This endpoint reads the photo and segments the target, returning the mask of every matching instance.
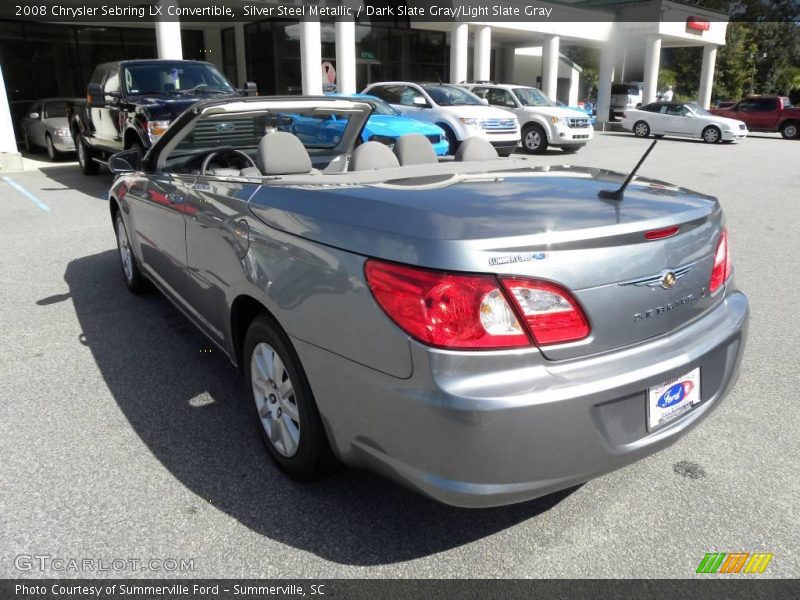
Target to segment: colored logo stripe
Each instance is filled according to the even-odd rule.
[[[753,553],[744,570],[745,573],[763,573],[773,557],[773,553]]]
[[[723,573],[729,574],[742,572],[747,573],[763,573],[773,557],[772,553],[738,553],[706,553],[700,564],[695,572],[704,574]]]
[[[706,553],[703,559],[697,569],[696,573],[716,573],[727,553]]]

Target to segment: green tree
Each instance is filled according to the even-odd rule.
[[[745,87],[750,78],[749,63],[749,56],[755,51],[748,40],[749,36],[749,23],[731,22],[728,26],[725,45],[718,50],[714,84],[712,94],[712,100],[736,100],[742,97],[747,91]]]

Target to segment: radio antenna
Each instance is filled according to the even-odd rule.
[[[656,145],[658,141],[656,138],[649,147],[620,187],[616,190],[602,190],[598,192],[598,196],[603,199],[619,201],[622,201],[624,197],[624,192],[627,187],[647,157]]]

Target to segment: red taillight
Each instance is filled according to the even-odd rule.
[[[644,235],[645,239],[650,240],[655,240],[667,238],[677,234],[679,231],[679,226],[673,226],[667,228],[656,230],[647,231]]]
[[[714,263],[709,288],[712,293],[719,289],[730,276],[732,268],[729,249],[727,232],[726,228],[722,228],[714,258]]]
[[[580,340],[588,336],[590,332],[589,325],[582,311],[569,292],[560,286],[547,282],[509,277],[500,279],[514,300],[537,344],[542,345],[561,343]]]
[[[366,278],[373,295],[390,318],[408,334],[429,345],[448,348],[505,348],[527,346],[531,342],[508,303],[496,279],[490,276],[456,275],[370,260],[365,267]]]
[[[583,314],[565,290],[553,284],[517,278],[497,278],[490,275],[466,275],[446,273],[372,260],[366,262],[365,272],[369,287],[380,306],[399,327],[415,338],[429,345],[451,349],[508,348],[529,346],[532,341],[517,317],[522,316],[533,338],[540,344],[560,343],[586,337],[590,331]]]

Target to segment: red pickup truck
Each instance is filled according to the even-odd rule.
[[[735,119],[745,122],[750,132],[780,132],[785,139],[800,139],[800,107],[793,107],[788,98],[779,96],[752,96],[744,98],[730,107],[711,109],[710,112],[716,115]]]

